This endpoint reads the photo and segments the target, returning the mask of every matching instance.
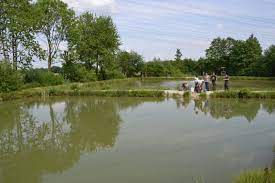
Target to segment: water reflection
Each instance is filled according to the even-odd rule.
[[[111,150],[116,143],[122,121],[120,114],[121,110],[137,107],[146,102],[160,102],[154,99],[122,98],[99,98],[85,97],[81,98],[76,97],[72,98],[53,98],[44,100],[17,101],[1,104],[0,107],[0,182],[11,183],[19,182],[37,183],[42,182],[42,174],[59,173],[72,167],[75,163],[79,161],[81,154],[91,152]],[[178,108],[187,108],[193,110],[195,114],[201,113],[217,119],[223,118],[228,119],[235,117],[245,117],[248,121],[252,121],[257,115],[260,109],[270,113],[275,112],[275,104],[273,101],[241,100],[194,100],[177,98],[175,101]]]
[[[254,120],[258,113],[260,109],[270,114],[275,112],[275,101],[269,100],[265,100],[261,101],[257,100],[247,100],[225,99],[219,99],[195,100],[176,98],[178,99],[175,99],[177,107],[182,108],[180,107],[187,108],[191,106],[189,105],[194,105],[194,110],[193,108],[195,114],[199,114],[201,111],[204,115],[210,114],[212,118],[217,119],[223,118],[228,119],[230,119],[234,117],[242,117],[246,118],[248,122],[250,122]]]
[[[0,172],[0,179],[7,183],[20,182],[36,183],[41,181],[41,175],[49,173],[58,173],[71,167],[79,160],[81,153],[97,151],[113,147],[119,132],[119,128],[121,121],[118,111],[131,107],[133,108],[145,101],[138,99],[129,99],[117,100],[108,98],[104,99],[88,98],[75,98],[73,99],[51,99],[44,101],[13,102],[6,105],[0,105]]]

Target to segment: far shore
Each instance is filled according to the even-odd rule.
[[[199,93],[192,93],[188,91],[181,91],[170,89],[164,88],[150,89],[146,88],[130,89],[129,88],[125,89],[113,89],[114,84],[118,84],[125,83],[140,79],[141,78],[131,78],[127,79],[122,79],[102,81],[98,81],[86,83],[71,83],[55,86],[51,86],[31,88],[22,89],[22,90],[4,93],[0,93],[0,101],[5,101],[17,99],[36,97],[64,96],[92,96],[125,97],[172,97],[179,96],[177,97],[204,98],[247,98],[264,99],[266,98],[271,99],[275,98],[275,91],[260,90],[258,91],[250,91],[248,87],[248,89],[234,89],[227,91],[222,90]],[[191,80],[192,77],[171,77],[164,78],[162,77],[144,78],[142,79],[151,80]],[[237,78],[239,79],[250,80],[254,79],[261,80],[272,80],[275,78],[260,78],[250,77],[234,76],[230,78],[233,80]]]

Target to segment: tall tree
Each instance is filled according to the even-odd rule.
[[[219,71],[221,67],[230,67],[230,54],[234,45],[235,41],[235,40],[229,37],[225,39],[219,38],[217,38],[212,41],[210,46],[206,51],[206,57],[208,61],[210,61],[211,64],[210,69],[214,71]]]
[[[275,45],[271,45],[264,53],[263,59],[263,63],[261,63],[261,65],[263,64],[264,66],[265,75],[267,76],[271,76],[275,77]]]
[[[68,30],[74,17],[74,11],[68,8],[67,4],[63,2],[60,0],[37,0],[36,5],[36,16],[38,17],[39,25],[39,34],[41,34],[45,38],[47,45],[46,44],[47,49],[45,50],[47,58],[46,57],[48,64],[48,70],[50,71],[53,63],[58,56],[60,56],[60,46],[62,42],[66,41]]]
[[[8,41],[6,41],[7,37],[7,33],[8,17],[8,4],[7,0],[3,0],[1,1],[0,2],[0,23],[1,21],[0,26],[0,56],[3,57],[4,60],[8,61],[9,59],[8,50],[7,45]]]
[[[244,48],[245,46],[245,52],[243,55],[244,59],[243,60],[243,66],[238,75],[253,75],[253,68],[252,70],[253,65],[257,63],[257,61],[261,58],[262,54],[262,48],[257,38],[252,34],[244,43],[245,43]]]
[[[176,52],[175,57],[175,61],[180,62],[182,59],[182,54],[180,49],[177,49]]]
[[[38,44],[35,40],[35,26],[33,16],[33,6],[30,0],[5,0],[2,2],[1,0],[1,18],[0,35],[1,47],[3,55],[5,60],[11,60],[13,64],[13,68],[16,70],[19,64],[23,65],[30,64],[34,56],[38,56],[39,54]]]
[[[75,26],[70,32],[69,47],[75,49],[79,56],[79,60],[85,63],[86,66],[90,69],[95,69],[97,75],[99,79],[106,79],[106,71],[111,68],[115,62],[115,55],[118,50],[120,44],[119,37],[117,30],[111,18],[111,17],[100,16],[98,17],[88,12],[86,12],[80,16],[75,24]]]
[[[122,72],[125,76],[129,77],[133,77],[142,72],[142,70],[144,63],[142,56],[137,53],[133,51],[129,52],[125,51],[122,51],[118,53],[118,59],[119,65],[122,70]]]
[[[83,63],[84,63],[86,67],[90,70],[94,68],[95,62],[95,56],[96,58],[95,51],[96,47],[95,46],[95,40],[94,36],[95,30],[95,18],[92,14],[88,13],[85,13],[78,17],[77,18],[75,22],[74,22],[72,27],[70,27],[68,37],[69,55],[75,55],[74,61],[78,60]]]

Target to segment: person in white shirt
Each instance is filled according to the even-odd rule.
[[[205,72],[204,79],[205,87],[205,91],[209,91],[209,80],[210,78],[208,74],[206,73]]]

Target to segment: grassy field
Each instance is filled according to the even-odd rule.
[[[215,92],[211,94],[210,95],[211,98],[254,98],[263,99],[267,98],[271,99],[275,99],[275,91],[251,91],[248,89],[242,89],[240,90],[233,90],[229,91]]]
[[[184,78],[163,78],[144,78],[146,79],[135,78],[112,80],[91,82],[87,83],[70,83],[62,85],[57,86],[43,87],[31,88],[25,89],[18,91],[6,93],[0,93],[0,100],[8,100],[33,97],[37,96],[41,97],[46,96],[63,96],[81,95],[96,96],[114,96],[119,97],[119,96],[152,97],[159,97],[164,96],[164,90],[177,88],[176,86],[183,80],[188,78],[184,77]],[[254,80],[236,80],[232,81],[236,86],[238,82],[238,87],[233,88],[228,92],[216,92],[210,95],[214,98],[275,98],[275,79],[273,86],[273,80],[267,80],[271,78],[261,78],[261,80],[257,80],[257,82]],[[248,88],[246,89],[241,89],[242,85]],[[190,96],[190,93],[184,95],[184,97]],[[258,84],[253,85],[252,82],[256,82]],[[269,88],[265,87],[265,85],[271,86]],[[272,83],[267,84],[264,82],[272,82]],[[252,87],[257,85],[257,89]],[[205,97],[203,93],[201,97]],[[256,90],[258,92],[252,92]],[[173,82],[178,80],[178,82]]]
[[[271,170],[255,170],[253,171],[249,171],[241,173],[241,175],[237,177],[234,181],[234,183],[274,183],[275,181],[275,172]]]

